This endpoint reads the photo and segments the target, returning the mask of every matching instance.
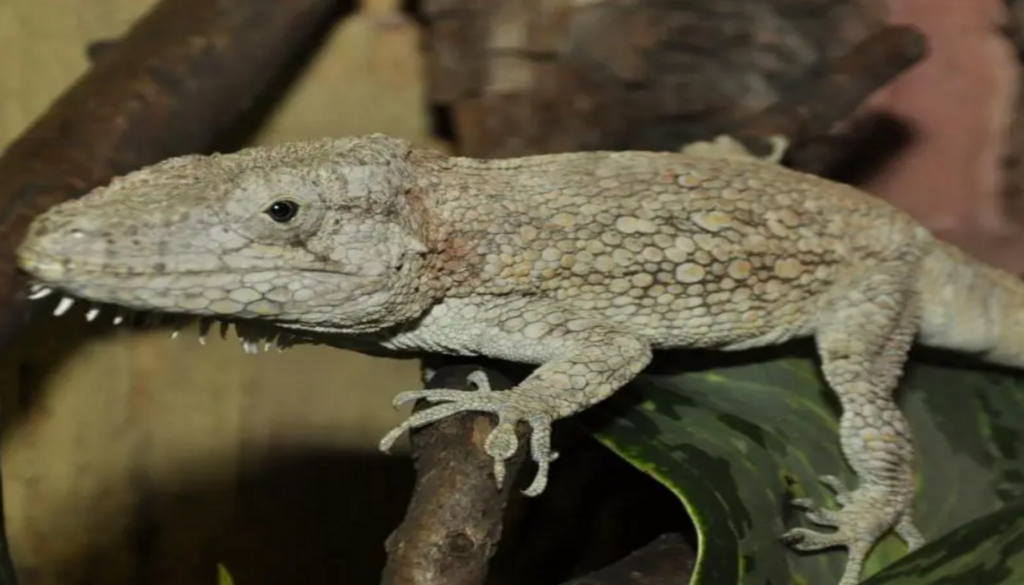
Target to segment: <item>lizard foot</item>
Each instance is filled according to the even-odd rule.
[[[516,426],[521,421],[530,424],[531,430],[530,455],[539,467],[533,482],[522,492],[528,496],[538,495],[545,490],[550,465],[558,456],[551,448],[551,428],[553,417],[535,405],[526,403],[516,389],[501,391],[492,390],[485,375],[481,372],[469,378],[477,387],[476,392],[450,389],[432,389],[404,392],[397,395],[393,401],[395,407],[419,399],[443,403],[415,413],[387,434],[380,442],[380,450],[387,452],[402,433],[440,420],[462,412],[487,412],[498,416],[498,424],[486,439],[484,447],[486,453],[494,459],[494,474],[497,485],[501,486],[505,477],[505,462],[517,452],[519,442],[515,432]]]
[[[836,493],[836,502],[841,509],[827,509],[816,506],[812,500],[805,498],[793,500],[791,505],[804,510],[809,521],[816,525],[836,528],[834,532],[820,532],[804,528],[793,528],[782,536],[782,540],[793,548],[800,551],[812,551],[839,546],[847,547],[849,556],[843,576],[837,585],[857,585],[865,562],[872,547],[890,527],[907,543],[909,550],[915,550],[924,544],[924,539],[910,518],[902,498],[895,496],[891,490],[868,488],[850,490],[836,476],[823,476],[819,480]]]

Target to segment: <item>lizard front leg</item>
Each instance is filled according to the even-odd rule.
[[[838,510],[818,509],[806,498],[793,503],[808,511],[808,517],[814,524],[837,528],[834,532],[824,533],[801,528],[792,529],[782,537],[798,550],[815,550],[836,546],[848,547],[848,559],[840,585],[854,585],[859,582],[864,563],[872,547],[888,530],[894,529],[912,551],[923,545],[924,539],[912,520],[914,488],[913,471],[913,445],[908,423],[893,397],[915,334],[919,315],[914,292],[906,289],[913,267],[903,260],[878,268],[849,284],[826,303],[816,335],[824,376],[841,401],[840,439],[843,452],[858,477],[859,486],[851,491],[834,476],[821,477],[822,481],[837,492]]]
[[[638,336],[564,307],[555,301],[534,298],[509,300],[449,299],[431,313],[416,330],[388,342],[393,346],[445,351],[541,365],[519,385],[507,391],[494,391],[478,382],[479,390],[471,392],[442,389],[410,391],[395,396],[394,405],[418,399],[442,403],[414,414],[382,439],[380,449],[386,452],[403,432],[467,411],[489,412],[498,416],[498,424],[486,440],[484,449],[495,460],[494,475],[499,484],[504,480],[505,461],[514,455],[518,447],[515,428],[520,421],[531,426],[531,458],[539,465],[535,479],[523,493],[531,496],[540,494],[546,487],[549,465],[557,455],[551,448],[551,426],[554,421],[582,411],[608,397],[635,377],[650,362],[652,350],[649,343]]]

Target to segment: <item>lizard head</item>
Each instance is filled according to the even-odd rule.
[[[178,157],[135,171],[79,198],[53,207],[34,221],[18,251],[18,265],[36,281],[30,296],[41,297],[53,290],[80,299],[132,309],[235,320],[263,320],[295,330],[346,333],[373,331],[412,318],[428,304],[416,274],[425,263],[424,222],[413,195],[409,144],[404,141],[375,135],[358,138],[321,140],[245,150],[226,155]]]

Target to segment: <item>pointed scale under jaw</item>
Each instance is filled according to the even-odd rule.
[[[394,307],[416,306],[406,298],[397,298],[393,280],[419,264],[424,251],[412,227],[391,219],[409,216],[396,211],[405,204],[395,152],[409,147],[403,142],[353,139],[288,144],[226,155],[178,157],[127,175],[78,199],[55,206],[34,221],[17,253],[19,266],[34,280],[30,297],[39,300],[55,290],[66,296],[56,306],[55,315],[67,313],[75,299],[118,306],[131,311],[168,313],[247,323],[246,329],[273,324],[294,332],[360,333],[364,328],[379,329],[382,323],[408,317]],[[350,221],[341,224],[330,219],[335,208],[344,208]],[[100,311],[91,306],[85,317],[94,320]]]
[[[291,332],[274,327],[248,321],[231,322],[210,317],[190,318],[185,316],[152,312],[139,313],[119,306],[108,306],[83,300],[89,306],[83,317],[90,322],[94,322],[105,312],[111,315],[111,322],[116,326],[126,325],[131,326],[140,321],[144,325],[155,326],[171,324],[170,339],[177,339],[184,328],[191,325],[194,321],[198,321],[198,342],[204,346],[215,323],[219,325],[219,336],[226,340],[230,329],[234,325],[240,345],[245,353],[252,354],[274,350],[280,351],[299,342],[300,338]],[[66,315],[76,303],[76,298],[62,295],[56,290],[38,282],[31,285],[27,297],[33,301],[40,301],[58,294],[58,299],[53,311],[53,316],[60,317]]]

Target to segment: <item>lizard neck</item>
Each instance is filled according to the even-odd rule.
[[[409,159],[416,169],[414,181],[408,193],[408,203],[417,234],[426,245],[427,250],[423,258],[422,273],[418,280],[424,294],[435,302],[448,294],[464,288],[471,288],[479,284],[484,276],[483,257],[480,252],[480,243],[487,230],[486,226],[502,220],[485,209],[472,209],[471,202],[486,198],[488,182],[468,179],[460,172],[463,160],[431,151],[416,151]]]

